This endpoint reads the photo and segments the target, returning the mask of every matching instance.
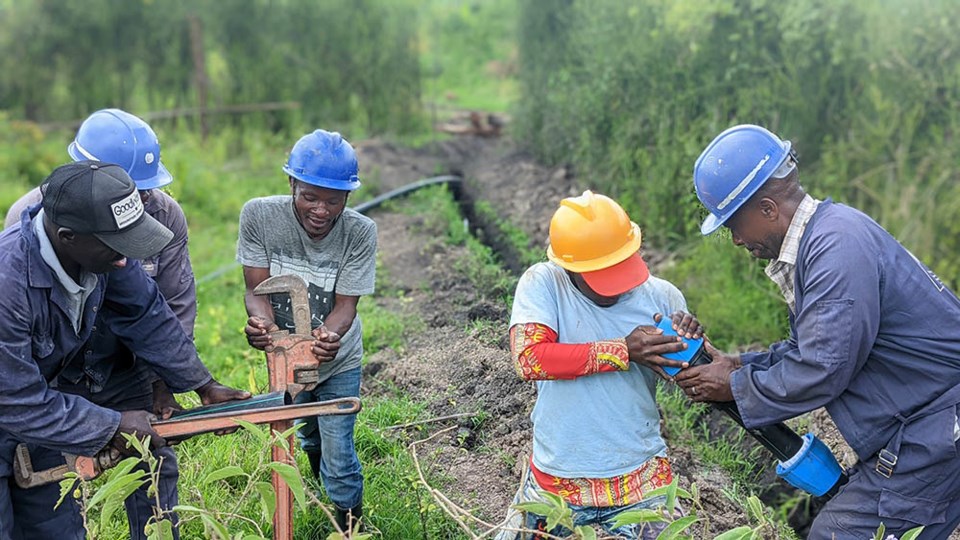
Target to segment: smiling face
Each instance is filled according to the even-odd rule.
[[[294,211],[298,221],[308,235],[313,239],[322,239],[329,233],[338,218],[345,208],[349,192],[324,188],[308,184],[291,178],[290,183],[293,199]]]

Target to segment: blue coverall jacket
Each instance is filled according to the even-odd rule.
[[[199,358],[195,347],[160,294],[154,281],[148,277],[138,262],[130,260],[124,269],[98,276],[97,286],[86,301],[79,333],[75,331],[64,310],[65,300],[54,274],[42,259],[32,224],[36,209],[22,216],[20,227],[9,229],[0,234],[0,357],[0,476],[7,477],[11,474],[12,453],[18,440],[73,454],[92,455],[106,446],[118,429],[120,413],[91,404],[83,398],[58,392],[48,385],[77,355],[98,324],[105,324],[141,360],[149,364],[174,392],[193,391],[213,379]],[[103,306],[108,307],[98,320],[97,316]]]
[[[791,337],[762,353],[742,354],[743,367],[730,375],[733,395],[746,426],[755,427],[778,422],[825,406],[843,436],[860,458],[859,467],[874,485],[875,495],[858,494],[864,515],[872,514],[888,525],[898,523],[948,526],[960,520],[960,508],[956,503],[960,489],[960,459],[957,454],[957,405],[960,401],[960,300],[933,273],[868,216],[852,208],[824,200],[807,225],[800,244],[795,275],[796,312],[790,315]],[[894,466],[877,462],[879,450]],[[843,491],[825,510],[842,503]]]

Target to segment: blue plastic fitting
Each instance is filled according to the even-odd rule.
[[[686,362],[690,362],[703,345],[704,338],[694,339],[682,338],[687,348],[679,352],[662,354],[664,358]],[[672,320],[665,315],[656,326],[662,330],[664,335],[669,335],[676,336],[677,332],[672,327]],[[677,367],[669,367],[663,366],[663,371],[672,376],[679,372],[681,368]]]
[[[811,433],[807,433],[804,437],[804,445],[796,455],[786,462],[778,463],[776,471],[778,475],[790,484],[815,496],[821,496],[830,491],[837,482],[843,471],[832,453],[826,445]]]

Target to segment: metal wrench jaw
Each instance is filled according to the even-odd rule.
[[[309,304],[308,287],[306,282],[298,276],[292,275],[280,275],[269,277],[258,285],[253,291],[253,295],[263,295],[285,293],[290,294],[296,334],[307,336],[311,335],[311,316]]]
[[[319,371],[320,362],[313,354],[312,349],[314,337],[291,334],[275,340],[272,350],[267,351],[266,357],[268,373],[270,380],[270,388],[276,388],[289,393],[294,397],[300,392],[312,390],[319,381]]]

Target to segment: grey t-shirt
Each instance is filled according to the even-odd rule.
[[[377,237],[376,225],[372,220],[347,207],[327,236],[319,240],[311,239],[296,220],[290,194],[253,199],[246,203],[241,212],[237,259],[244,266],[269,269],[269,275],[298,275],[308,284],[312,328],[319,327],[334,307],[335,295],[356,296],[372,294],[374,290]],[[320,380],[359,366],[363,351],[361,322],[358,314],[349,330],[342,338],[341,347],[334,361],[320,364]],[[270,295],[276,322],[281,329],[295,330],[289,295]]]

